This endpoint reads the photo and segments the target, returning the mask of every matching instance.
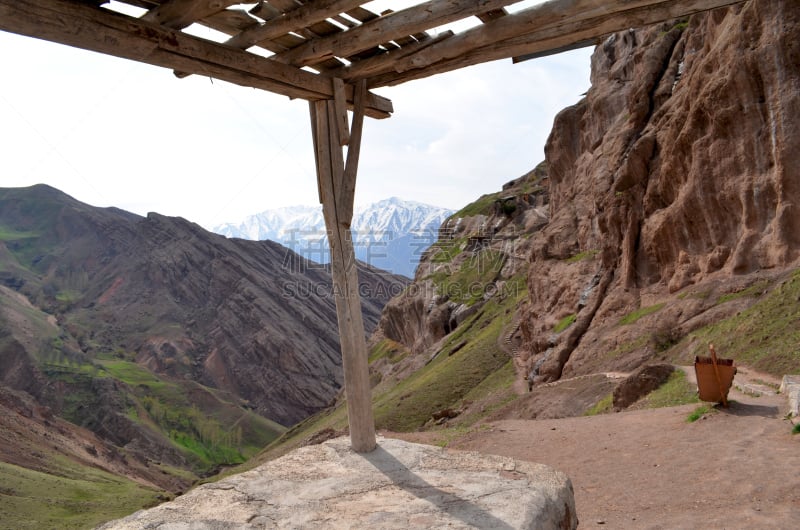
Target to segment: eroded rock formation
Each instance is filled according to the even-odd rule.
[[[513,296],[527,273],[527,262],[531,241],[528,236],[547,223],[548,199],[546,166],[542,164],[529,173],[507,183],[500,192],[482,197],[447,219],[440,228],[437,243],[425,252],[417,269],[414,282],[402,293],[388,302],[384,308],[378,328],[381,336],[403,344],[414,353],[421,353],[452,332],[481,309],[486,302],[496,296]]]
[[[640,30],[614,34],[597,47],[592,58],[592,86],[583,101],[559,113],[545,150],[550,178],[550,224],[534,236],[528,282],[530,297],[522,323],[528,365],[541,381],[588,372],[599,363],[598,356],[619,346],[625,336],[609,338],[610,326],[632,310],[656,306],[663,296],[703,282],[741,277],[767,270],[780,270],[798,262],[800,246],[800,133],[800,4],[778,0],[754,0],[747,3]],[[644,358],[621,355],[614,369],[631,369]],[[575,322],[560,333],[553,332],[558,322],[571,316]],[[685,320],[691,315],[672,314],[661,324],[669,326],[668,319]]]

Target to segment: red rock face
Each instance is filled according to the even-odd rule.
[[[530,302],[524,313],[523,330],[529,361],[544,381],[586,370],[603,324],[664,295],[700,282],[737,277],[766,269],[777,270],[796,265],[800,256],[800,3],[788,0],[754,0],[744,4],[637,31],[617,33],[598,46],[592,58],[592,87],[582,101],[558,114],[546,148],[551,184],[551,222],[535,238],[529,280]],[[552,332],[556,322],[575,313],[576,322],[559,335]]]

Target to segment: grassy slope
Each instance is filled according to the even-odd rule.
[[[450,336],[434,359],[423,369],[395,385],[383,388],[381,393],[374,398],[375,421],[378,428],[396,431],[410,431],[422,428],[435,412],[450,408],[461,408],[469,393],[473,399],[480,397],[476,392],[483,382],[509,363],[509,356],[498,347],[497,343],[501,332],[506,323],[503,309],[515,303],[510,297],[503,305],[492,300],[474,317],[467,323],[461,326]],[[467,345],[456,349],[465,340]]]
[[[44,473],[0,462],[0,529],[17,530],[51,528],[67,529],[76,528],[91,528],[100,523],[126,515],[136,510],[158,504],[160,492],[142,486],[124,478],[112,475],[101,470],[78,464],[61,457],[56,457],[59,471],[52,473]]]
[[[192,471],[161,466],[164,473],[180,476],[191,482],[222,465],[243,463],[284,432],[285,428],[245,408],[230,395],[187,380],[172,380],[155,375],[143,367],[109,353],[105,358],[90,360],[83,357],[75,345],[49,315],[25,302],[19,295],[0,287],[0,332],[0,347],[12,340],[18,340],[35,359],[31,359],[52,382],[65,385],[61,416],[77,424],[87,424],[102,404],[94,388],[98,379],[113,379],[120,383],[119,402],[127,403],[128,409],[120,411],[147,429],[162,435],[164,440],[182,451],[193,464]],[[128,514],[143,507],[155,504],[160,492],[147,489],[126,479],[74,462],[40,447],[46,466],[37,472],[0,461],[0,528],[90,528],[103,521]],[[9,327],[10,319],[18,324]]]
[[[683,360],[690,360],[696,355],[707,355],[707,345],[710,341],[716,345],[718,352],[724,352],[724,357],[732,357],[739,363],[779,377],[785,374],[800,374],[800,302],[800,268],[787,278],[772,285],[760,282],[740,292],[722,296],[717,303],[725,303],[741,297],[755,298],[755,303],[737,315],[705,327],[691,334],[687,339],[696,341],[697,345],[689,351],[688,359],[684,355]]]
[[[526,295],[525,289],[519,289],[504,298],[498,297],[487,302],[481,310],[455,330],[444,342],[436,357],[404,379],[388,378],[373,388],[373,409],[377,428],[396,431],[441,430],[442,440],[448,439],[451,431],[459,432],[467,429],[493,411],[517,397],[512,388],[515,377],[512,361],[497,345],[501,335],[513,318],[515,308]],[[260,463],[277,457],[307,442],[310,437],[327,429],[342,433],[347,427],[346,404],[342,402],[335,407],[321,412],[294,426],[259,455],[237,471],[254,467]],[[383,341],[374,347],[370,356],[371,363],[387,359],[394,364],[408,359],[408,353],[399,345],[390,341]],[[433,413],[447,408],[465,411],[450,421],[448,427],[441,427],[430,421]]]
[[[112,378],[123,384],[125,401],[129,402],[128,416],[144,426],[162,434],[186,454],[195,464],[195,471],[201,473],[220,465],[229,465],[243,462],[284,432],[285,428],[246,409],[231,396],[187,380],[173,380],[155,375],[142,366],[120,358],[126,352],[113,352],[93,360],[85,358],[66,332],[57,326],[49,315],[25,302],[22,296],[3,287],[0,291],[0,323],[14,321],[15,337],[36,358],[35,363],[50,380],[68,384],[71,390],[64,395],[63,417],[77,424],[86,423],[92,408],[84,406],[97,399],[91,383],[94,379]],[[9,232],[0,232],[8,238]]]
[[[128,411],[129,417],[145,426],[162,433],[177,447],[186,453],[195,463],[197,471],[202,472],[221,464],[228,465],[242,463],[284,432],[285,428],[244,408],[222,393],[191,381],[173,381],[157,376],[133,362],[115,359],[101,359],[96,362],[101,368],[95,377],[111,377],[125,384],[129,389],[128,399],[134,404]]]
[[[372,391],[377,428],[401,431],[441,429],[441,439],[444,443],[453,436],[472,428],[491,411],[516,399],[511,387],[514,379],[513,366],[497,347],[498,334],[509,322],[519,298],[510,297],[501,303],[490,302],[481,311],[447,337],[438,355],[420,370],[402,381],[390,380],[382,382]],[[776,283],[759,282],[739,292],[719,295],[714,303],[718,305],[744,298],[751,300],[750,307],[733,316],[697,330],[663,352],[676,363],[690,364],[695,354],[704,354],[708,342],[714,342],[719,350],[738,362],[778,376],[787,373],[800,373],[800,303],[800,269]],[[246,466],[250,467],[284,453],[326,428],[342,431],[347,427],[345,407],[341,404],[297,425]],[[696,392],[681,372],[676,372],[667,383],[637,404],[634,408],[655,408],[696,402]],[[459,409],[473,401],[482,403],[480,407],[467,407],[464,413],[448,422],[449,427],[441,428],[428,422],[432,413],[447,408]],[[370,360],[374,362],[389,357],[400,361],[408,355],[398,345],[382,342],[373,350]],[[635,326],[642,315],[638,313],[622,319],[618,325]],[[610,411],[610,399],[591,410],[593,414]],[[654,339],[648,334],[640,336],[636,347],[646,347]],[[665,305],[654,306],[645,312],[655,312],[669,305],[668,300]],[[682,292],[675,299],[683,299],[688,295]],[[712,295],[703,292],[704,298]]]

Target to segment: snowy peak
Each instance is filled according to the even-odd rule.
[[[412,201],[405,201],[395,196],[387,199],[355,209],[352,225],[357,257],[374,266],[411,277],[423,251],[435,241],[439,227],[453,212],[447,209]],[[320,257],[320,245],[326,234],[321,206],[293,206],[264,211],[248,217],[239,223],[228,223],[216,226],[213,231],[224,236],[254,240],[269,239],[285,245],[297,252],[318,262]]]

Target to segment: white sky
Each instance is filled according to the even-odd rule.
[[[307,103],[198,76],[179,80],[168,70],[42,41],[0,32],[0,188],[47,183],[90,205],[114,206],[143,215],[150,211],[187,218],[208,228],[271,208],[318,202]],[[508,59],[374,91],[393,100],[396,113],[387,120],[366,119],[355,202],[364,204],[393,196],[456,209],[528,171],[543,159],[543,147],[556,112],[578,101],[589,86],[589,48],[513,65]]]

